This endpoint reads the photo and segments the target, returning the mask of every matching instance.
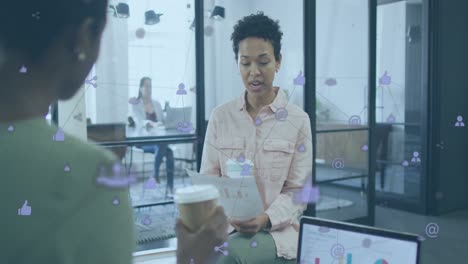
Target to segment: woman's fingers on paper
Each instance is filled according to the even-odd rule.
[[[251,220],[245,221],[231,218],[230,221],[232,223],[236,225],[241,225],[246,223],[250,221]]]

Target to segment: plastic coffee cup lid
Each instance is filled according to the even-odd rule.
[[[174,201],[178,204],[183,204],[201,202],[216,199],[220,196],[218,189],[213,185],[195,185],[186,187],[175,190]]]

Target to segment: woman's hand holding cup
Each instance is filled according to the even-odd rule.
[[[214,251],[215,247],[220,245],[227,241],[228,235],[228,223],[227,218],[222,207],[218,206],[213,216],[209,218],[208,222],[195,232],[190,232],[183,223],[181,219],[178,219],[176,224],[177,246],[177,263],[191,263],[190,260],[193,259],[194,263],[215,263],[220,254]]]
[[[216,187],[211,185],[197,185],[183,188],[177,190],[174,197],[175,202],[179,210],[180,216],[176,224],[176,231],[178,247],[177,248],[177,263],[190,263],[190,259],[193,259],[194,263],[214,263],[220,253],[214,251],[214,248],[224,243],[228,237],[228,223],[227,218],[222,207],[216,205],[219,197],[219,193]]]

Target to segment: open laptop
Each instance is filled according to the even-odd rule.
[[[174,129],[178,128],[178,124],[182,122],[190,122],[191,118],[192,107],[173,108],[169,107],[168,106],[164,125],[166,129]]]
[[[417,235],[396,232],[364,226],[309,217],[302,217],[300,223],[300,229],[298,251],[297,259],[299,264],[419,264],[419,260],[420,242]]]

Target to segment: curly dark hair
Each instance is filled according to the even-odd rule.
[[[233,48],[235,55],[236,62],[238,60],[239,44],[241,41],[249,37],[258,37],[270,42],[273,46],[275,59],[279,61],[279,56],[281,49],[281,41],[283,33],[280,29],[279,20],[275,21],[267,16],[260,10],[257,14],[253,14],[246,16],[241,20],[234,26],[234,31],[231,36],[231,40],[233,41]]]

